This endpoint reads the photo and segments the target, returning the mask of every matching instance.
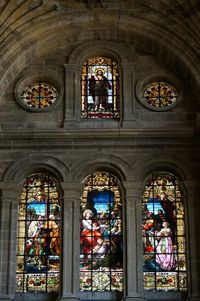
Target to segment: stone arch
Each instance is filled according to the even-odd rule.
[[[174,155],[166,155],[166,157],[163,153],[162,157],[160,154],[157,159],[153,158],[146,159],[143,161],[138,161],[133,167],[134,174],[133,177],[138,181],[144,181],[145,178],[151,173],[155,171],[163,170],[164,171],[168,171],[174,173],[181,179],[184,181],[186,181],[193,178],[194,176],[193,169],[189,163],[185,160],[181,158]]]
[[[22,159],[11,164],[5,172],[2,178],[2,181],[9,182],[20,182],[24,180],[26,176],[33,172],[39,172],[41,171],[46,172],[44,171],[49,172],[54,176],[60,181],[64,181],[65,179],[69,177],[70,171],[69,173],[69,168],[56,158],[50,157],[51,156],[37,155],[30,155],[27,157]]]
[[[119,63],[127,63],[131,61],[130,55],[127,54],[126,49],[125,47],[115,42],[106,41],[106,45],[105,46],[104,41],[101,41],[97,40],[99,41],[95,41],[85,42],[80,44],[73,50],[68,59],[68,63],[71,64],[78,64],[82,65],[82,64],[87,58],[91,56],[102,55],[106,55],[110,57],[110,56],[114,59]]]
[[[95,155],[91,156],[93,157],[86,157],[84,161],[84,162],[80,160],[82,159],[77,160],[75,164],[71,166],[72,173],[72,177],[76,182],[80,181],[81,182],[87,175],[100,169],[103,170],[108,171],[112,173],[116,176],[118,177],[119,181],[123,181],[130,176],[131,172],[131,166],[124,160],[118,158],[118,157],[111,155],[107,155],[102,156],[97,159]]]

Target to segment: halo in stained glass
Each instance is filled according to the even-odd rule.
[[[49,292],[58,292],[59,288],[60,253],[60,216],[61,206],[58,194],[58,185],[55,179],[45,174],[34,174],[26,179],[22,190],[21,197],[18,207],[17,245],[16,268],[16,292],[32,292],[36,293]]]
[[[165,291],[171,290],[176,291],[187,291],[187,274],[186,257],[185,240],[184,209],[183,191],[179,180],[174,175],[165,173],[151,175],[146,182],[142,205],[142,216],[143,220],[142,224],[143,242],[143,260],[144,290]]]
[[[38,110],[45,109],[49,107],[55,103],[58,97],[58,93],[56,89],[56,88],[49,84],[39,82],[29,86],[25,88],[22,94],[21,99],[23,103],[26,107],[37,111]]]
[[[122,226],[122,207],[117,178],[106,172],[96,172],[85,179],[84,184],[84,190],[82,195],[81,206],[80,241],[80,291],[96,292],[115,291],[122,292],[123,288],[123,249]]]
[[[160,110],[172,107],[176,102],[177,101],[178,93],[176,89],[171,85],[165,82],[159,81],[150,84],[144,89],[142,97],[144,101],[144,105],[145,104],[149,107],[156,109],[160,109]]]
[[[119,119],[120,117],[120,84],[119,67],[117,63],[112,59],[108,57],[102,56],[88,58],[84,63],[82,67],[81,84],[81,118],[96,118]]]

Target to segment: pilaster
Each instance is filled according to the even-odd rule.
[[[127,247],[126,254],[127,252],[126,267],[126,282],[125,300],[136,301],[140,301],[144,300],[143,291],[143,273],[142,266],[143,268],[142,253],[142,241],[141,218],[141,206],[142,186],[142,182],[131,181],[127,181],[122,183],[125,188],[126,194],[126,207],[127,229],[127,238],[126,236],[127,243]]]
[[[65,99],[64,120],[64,127],[76,127],[78,126],[78,122],[80,118],[80,72],[81,74],[80,66],[77,64],[66,64],[64,65],[65,69],[65,87],[67,87],[65,90]]]
[[[123,78],[122,76],[123,82],[122,84],[123,88],[123,95],[122,99],[123,107],[123,127],[127,128],[131,127],[132,128],[133,127],[133,123],[136,122],[135,102],[134,86],[135,82],[135,64],[124,64],[122,65],[123,73]]]
[[[0,272],[0,300],[5,301],[10,300],[14,298],[15,286],[15,276],[16,254],[16,243],[17,231],[16,227],[17,221],[17,211],[18,205],[17,200],[20,192],[21,184],[17,183],[0,183],[0,187],[2,194],[0,210]]]
[[[62,226],[63,230],[62,259],[61,284],[61,288],[59,300],[63,300],[73,301],[79,298],[79,259],[80,237],[80,227],[79,222],[80,213],[80,202],[81,190],[80,183],[73,183],[66,182],[61,184],[64,193],[63,202],[63,224]]]

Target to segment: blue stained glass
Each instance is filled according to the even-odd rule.
[[[16,278],[16,292],[48,292],[53,291],[58,292],[59,286],[59,274],[60,236],[60,204],[58,196],[57,182],[52,178],[47,175],[37,174],[26,179],[23,189],[22,196],[18,208],[19,215],[18,224],[18,234]]]
[[[103,212],[109,212],[109,210],[113,207],[114,199],[114,193],[109,191],[104,191],[102,192],[98,192],[97,196],[93,197],[93,201],[94,207],[97,211],[98,213]]]
[[[84,183],[85,187],[81,204],[81,215],[82,213],[80,232],[80,291],[123,291],[123,256],[122,233],[122,206],[118,187],[118,183],[116,179],[108,173],[104,172],[98,172],[86,178]]]

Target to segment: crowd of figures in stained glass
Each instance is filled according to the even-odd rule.
[[[86,178],[84,182],[84,190],[82,195],[81,208],[81,218],[80,241],[81,248],[80,253],[80,291],[122,291],[123,285],[123,257],[122,234],[122,206],[117,179],[106,172],[97,172]]]
[[[25,181],[18,208],[17,248],[16,283],[16,292],[57,292],[59,288],[59,274],[60,236],[60,204],[58,195],[57,184],[53,178],[46,175],[37,174],[30,177]]]
[[[174,175],[162,173],[160,174],[151,176],[147,179],[144,194],[142,206],[143,226],[143,243],[144,251],[143,255],[144,269],[144,288],[148,290],[174,290],[185,291],[187,287],[186,260],[185,239],[184,214],[184,205],[183,194],[180,183]]]
[[[119,75],[119,69],[115,61],[110,58],[106,57],[95,57],[87,59],[83,65],[82,70],[81,93],[81,116],[84,118],[120,118],[120,98]]]
[[[153,82],[146,87],[143,93],[143,97],[148,105],[149,105],[156,108],[161,108],[169,107],[175,103],[177,99],[178,95],[178,93],[174,87],[173,87],[169,84],[165,82]]]
[[[38,109],[42,109],[46,108],[50,106],[56,101],[58,97],[58,93],[56,89],[52,85],[44,83],[37,83],[30,86],[26,87],[22,95],[22,101],[27,107],[32,108],[36,110]]]

